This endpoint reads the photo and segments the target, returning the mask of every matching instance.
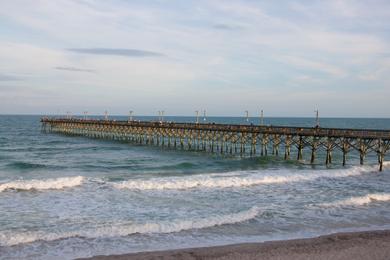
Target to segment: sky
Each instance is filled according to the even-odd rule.
[[[164,110],[166,115],[194,115],[196,110],[207,110],[207,115],[224,116],[241,116],[248,110],[250,116],[256,116],[264,109],[264,116],[314,116],[314,110],[318,109],[322,117],[390,117],[390,1],[366,0],[289,1],[211,0],[130,0],[97,1],[93,0],[0,0],[0,114],[64,114],[67,110],[73,114],[102,114],[107,110],[109,114],[126,115],[130,109],[137,115],[157,115],[159,110]]]

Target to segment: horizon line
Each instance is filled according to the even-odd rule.
[[[390,117],[370,117],[364,116],[366,117],[350,116],[327,116],[321,117],[320,115],[319,119],[354,119],[390,119]],[[67,114],[41,114],[37,113],[31,114],[24,113],[18,114],[4,114],[0,113],[0,116],[48,116],[67,117]],[[317,118],[314,116],[265,116],[262,118]],[[210,115],[206,115],[206,118],[224,117],[225,118],[246,118],[246,116],[236,116]],[[196,118],[196,115],[164,115],[164,118],[171,117],[187,117]],[[134,115],[133,113],[132,118],[141,117],[159,117],[159,115]],[[107,117],[129,117],[129,115],[119,114],[112,114]],[[104,117],[104,114],[90,114],[86,116],[95,117]],[[84,117],[84,114],[75,114],[71,117]],[[260,116],[250,116],[247,118],[260,118]],[[199,118],[204,118],[203,115],[199,115]]]

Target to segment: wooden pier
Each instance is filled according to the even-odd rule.
[[[89,120],[85,119],[53,118],[41,118],[42,131],[73,135],[129,141],[147,145],[165,146],[179,149],[198,150],[224,154],[237,154],[243,156],[265,156],[271,154],[275,156],[283,155],[286,160],[291,159],[291,149],[296,149],[296,160],[303,160],[303,150],[311,152],[310,162],[314,164],[317,159],[317,152],[322,151],[325,156],[324,160],[327,165],[332,163],[332,153],[336,151],[342,153],[342,165],[346,164],[348,152],[357,152],[360,157],[360,164],[364,163],[366,156],[371,153],[377,156],[380,171],[382,171],[384,159],[390,148],[390,130],[349,129],[310,127],[298,127],[220,124],[210,123],[178,123],[143,121]]]

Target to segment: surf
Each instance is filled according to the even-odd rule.
[[[91,238],[110,237],[121,237],[136,234],[151,234],[174,233],[187,230],[209,228],[223,225],[236,224],[254,219],[260,213],[260,209],[255,206],[250,209],[238,212],[224,215],[214,215],[202,218],[198,218],[190,220],[176,220],[156,222],[138,223],[129,223],[101,226],[96,228],[71,232],[55,233],[47,233],[39,231],[35,232],[32,231],[16,233],[14,232],[0,233],[0,246],[10,246],[27,243],[30,243],[41,240],[46,241],[50,241],[75,237]]]
[[[73,187],[77,186],[82,185],[85,179],[83,176],[77,176],[75,177],[64,177],[53,179],[37,180],[39,179],[25,180],[20,180],[3,183],[0,183],[0,193],[8,190],[19,190],[23,191],[36,190],[56,190]]]
[[[334,202],[321,204],[322,206],[329,207],[351,206],[361,206],[376,202],[386,202],[390,201],[390,193],[373,193],[362,196],[356,196],[341,200],[338,200]]]
[[[265,171],[260,170],[252,171],[236,171],[225,173],[202,174],[180,177],[158,177],[145,180],[141,179],[123,181],[118,183],[112,183],[112,186],[118,189],[143,190],[182,190],[199,188],[202,189],[229,188],[246,187],[267,184],[276,184],[306,181],[311,181],[320,178],[340,178],[364,174],[373,170],[373,167],[369,166],[357,166],[346,169],[328,170],[303,170],[297,171],[288,169]]]

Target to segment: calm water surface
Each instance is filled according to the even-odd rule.
[[[152,250],[214,245],[314,236],[338,231],[384,229],[390,227],[390,165],[386,164],[384,172],[378,173],[375,157],[369,156],[367,165],[358,167],[356,154],[350,154],[348,166],[342,168],[340,155],[335,154],[335,163],[328,168],[323,165],[321,155],[317,165],[312,166],[305,162],[287,161],[275,157],[249,158],[234,157],[190,151],[177,151],[165,148],[142,146],[127,143],[40,133],[39,116],[0,116],[0,259],[69,259],[100,254],[113,254]],[[321,127],[390,129],[390,119],[329,119],[321,119]],[[266,118],[264,123],[275,125],[313,126],[314,118]],[[220,123],[247,123],[243,118],[214,117],[206,120]],[[168,121],[193,122],[195,118],[185,117],[167,117]],[[259,119],[250,119],[256,125]],[[144,117],[140,120],[156,119]],[[310,159],[308,152],[304,158]]]

